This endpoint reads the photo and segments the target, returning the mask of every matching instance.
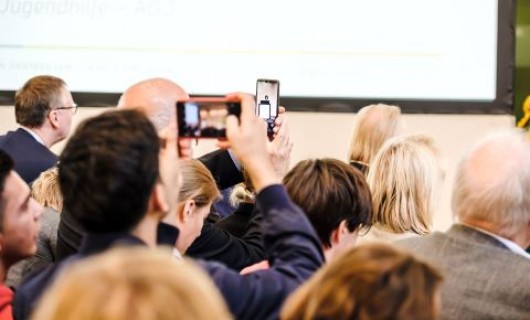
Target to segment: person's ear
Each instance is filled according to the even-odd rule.
[[[330,240],[332,247],[340,244],[344,236],[350,234],[350,232],[347,227],[347,223],[346,220],[342,220],[338,226],[332,231]]]
[[[55,110],[50,110],[50,111],[48,114],[48,118],[52,127],[54,128],[58,128],[59,127],[58,112]]]
[[[160,212],[164,213],[164,215],[170,210],[170,206],[169,206],[164,187],[161,182],[157,182],[154,187],[151,196],[151,201],[150,199],[152,210],[152,211],[156,212]]]
[[[179,209],[178,217],[181,222],[186,223],[191,219],[192,214],[194,211],[196,207],[195,201],[193,200],[185,200],[182,205]]]

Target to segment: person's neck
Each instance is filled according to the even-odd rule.
[[[138,225],[137,227],[132,230],[131,234],[136,237],[140,239],[147,244],[150,248],[155,248],[157,244],[157,228],[160,221],[149,215],[147,215]]]
[[[468,219],[461,221],[463,224],[468,226],[473,227],[484,230],[488,232],[509,240],[521,247],[521,248],[526,249],[530,245],[529,240],[529,236],[523,232],[519,232],[519,233],[513,236],[504,234],[505,233],[500,232],[498,228],[493,224],[489,222],[480,220],[471,219]]]
[[[43,127],[35,127],[31,128],[25,127],[30,130],[41,138],[44,144],[47,148],[50,148],[55,144],[61,140],[57,138],[55,133],[52,130],[45,126],[41,126]]]

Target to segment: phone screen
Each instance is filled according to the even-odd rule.
[[[177,117],[180,137],[209,138],[217,138],[226,136],[226,117],[230,114],[234,114],[239,117],[241,107],[239,102],[227,101],[220,99],[189,99],[191,100],[177,102]]]
[[[279,80],[259,79],[258,78],[256,86],[256,112],[259,118],[265,119],[276,118],[277,116],[279,101]]]

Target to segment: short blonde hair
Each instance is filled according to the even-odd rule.
[[[385,230],[395,233],[402,233],[411,232],[422,235],[430,232],[437,198],[443,176],[443,171],[440,166],[439,159],[439,152],[430,138],[422,135],[413,135],[392,138],[384,144],[372,162],[367,179],[372,193],[372,201],[374,210],[373,223]]]
[[[386,140],[397,135],[401,129],[401,122],[400,117],[401,113],[401,109],[397,106],[382,104],[373,104],[360,109],[355,118],[354,123],[353,131],[350,142],[349,162],[360,162],[365,165],[369,165],[376,153]]]
[[[280,320],[299,320],[322,319],[346,320],[357,319],[361,320],[412,319],[437,319],[439,315],[438,299],[440,294],[441,274],[430,265],[415,258],[411,255],[386,244],[374,243],[353,248],[337,258],[320,270],[307,282],[290,296],[281,311]]]
[[[61,319],[66,320],[142,320],[146,319],[159,320],[186,319],[232,319],[230,314],[218,290],[206,274],[191,261],[175,261],[168,252],[152,250],[145,248],[122,248],[113,249],[100,255],[81,260],[68,267],[53,284],[40,301],[32,319],[45,320]]]
[[[41,173],[36,180],[32,183],[31,188],[31,194],[34,199],[43,206],[51,208],[60,213],[62,210],[63,203],[63,199],[61,191],[59,186],[58,175],[58,167],[53,167]]]
[[[179,194],[179,202],[183,202],[187,200],[194,200],[197,206],[200,207],[207,205],[221,197],[221,195],[218,189],[215,181],[211,173],[203,163],[195,159],[190,159],[188,160],[180,160],[180,171],[182,175],[182,185]]]

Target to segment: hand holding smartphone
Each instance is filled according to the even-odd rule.
[[[266,121],[267,125],[267,135],[271,140],[274,134],[275,121],[278,115],[279,101],[279,81],[271,79],[258,79],[256,83],[256,115],[260,118]]]
[[[178,130],[180,138],[191,138],[195,139],[202,138],[226,138],[226,117],[229,115],[235,115],[239,118],[241,111],[241,103],[239,100],[222,98],[207,97],[205,98],[193,98],[186,100],[177,101],[176,105]]]

